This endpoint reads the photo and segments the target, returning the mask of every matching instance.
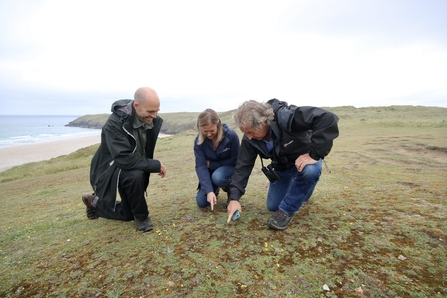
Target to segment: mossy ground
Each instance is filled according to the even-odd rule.
[[[225,194],[221,193],[216,210],[198,209],[195,203],[196,178],[192,148],[195,132],[189,131],[158,141],[156,155],[168,168],[167,178],[152,175],[147,199],[155,229],[147,233],[136,232],[133,223],[102,219],[88,220],[80,196],[90,191],[89,178],[89,162],[97,146],[88,147],[69,155],[42,162],[28,164],[0,173],[1,197],[0,271],[1,275],[0,296],[11,297],[326,297],[447,297],[447,210],[446,193],[447,147],[447,109],[400,107],[361,109],[342,107],[333,110],[340,116],[340,137],[335,141],[333,150],[326,160],[327,165],[312,197],[294,217],[288,229],[281,231],[269,230],[265,223],[272,213],[266,210],[265,201],[268,184],[259,167],[254,170],[245,195],[242,200],[243,214],[237,221],[226,224]],[[325,284],[331,291],[323,290]]]

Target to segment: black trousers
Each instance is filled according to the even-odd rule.
[[[107,207],[99,200],[96,207],[96,212],[99,217],[127,221],[136,219],[143,220],[147,218],[149,214],[148,208],[145,196],[145,192],[149,184],[149,175],[141,170],[121,170],[118,183],[118,190],[122,201],[117,201],[115,207],[115,211]]]

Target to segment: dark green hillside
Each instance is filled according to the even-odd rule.
[[[341,121],[346,121],[357,120],[359,124],[368,124],[402,126],[422,126],[447,126],[447,108],[416,106],[400,106],[378,107],[356,108],[352,106],[344,106],[340,107],[324,107],[338,115]],[[159,114],[164,120],[161,132],[165,134],[175,134],[192,129],[195,130],[196,122],[199,112],[180,112],[178,113],[161,113]],[[97,115],[86,115],[78,118],[70,122],[68,126],[91,128],[101,128],[110,114],[99,114]],[[221,112],[219,114],[223,122],[234,128],[233,114],[236,110],[229,110],[231,111]]]

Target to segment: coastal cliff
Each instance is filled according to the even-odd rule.
[[[73,127],[89,128],[96,129],[101,129],[104,124],[107,120],[109,116],[109,114],[99,114],[97,115],[88,115],[82,116],[72,121],[71,121],[66,125],[64,126]]]

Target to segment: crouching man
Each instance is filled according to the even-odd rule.
[[[163,121],[158,115],[160,107],[160,100],[154,89],[143,87],[137,90],[134,95],[134,100],[127,99],[119,100],[112,104],[112,112],[102,129],[101,138],[101,143],[91,162],[90,177],[93,193],[82,196],[82,200],[86,207],[86,211],[88,219],[95,219],[99,217],[127,221],[134,220],[137,231],[145,232],[154,229],[150,218],[145,195],[151,173],[156,173],[163,178],[166,174],[166,168],[160,161],[153,159],[154,150],[160,129]],[[117,191],[122,199],[117,201]]]
[[[234,115],[235,123],[244,134],[235,169],[231,179],[229,190],[228,210],[228,223],[236,211],[242,212],[239,201],[244,192],[257,157],[258,156],[262,159],[270,159],[271,163],[263,166],[263,171],[270,181],[267,197],[267,209],[276,212],[268,219],[267,224],[271,229],[282,230],[287,228],[293,216],[311,196],[321,174],[322,166],[322,159],[329,154],[333,144],[333,140],[338,136],[338,117],[332,113],[323,109],[309,106],[297,107],[273,98],[266,103],[262,103],[252,100],[244,102],[238,109]]]

